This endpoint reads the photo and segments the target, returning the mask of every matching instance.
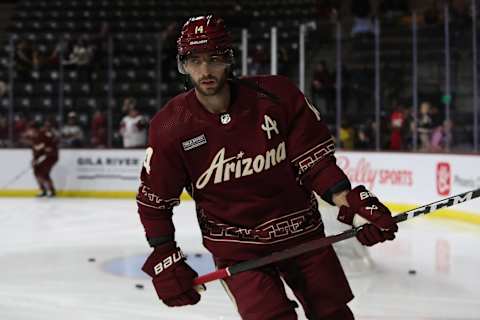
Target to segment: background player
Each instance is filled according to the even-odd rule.
[[[52,126],[51,120],[46,119],[42,126],[40,122],[35,122],[35,128],[31,136],[33,157],[32,164],[34,175],[40,190],[38,197],[54,197],[56,193],[53,181],[50,175],[52,169],[58,160],[58,138],[56,133]]]
[[[365,246],[392,239],[397,228],[388,209],[362,185],[352,189],[348,178],[336,164],[334,141],[319,113],[287,78],[276,76],[264,76],[236,79],[231,74],[233,59],[232,39],[220,18],[211,15],[192,18],[184,25],[178,43],[178,67],[195,88],[173,98],[151,121],[148,146],[137,199],[140,217],[145,229],[148,242],[154,249],[142,269],[151,276],[158,296],[168,306],[178,306],[197,303],[201,297],[191,286],[197,274],[188,265],[174,238],[175,227],[172,222],[172,208],[178,204],[182,189],[187,187],[195,201],[204,244],[213,255],[216,265],[222,267],[264,255],[324,236],[323,226],[313,191],[330,203],[340,207],[339,220],[352,225],[366,219],[371,224],[359,231],[358,238]],[[354,319],[346,303],[354,298],[335,252],[331,246],[265,268],[241,273],[226,279],[223,283],[243,319],[281,320],[296,319],[295,304],[287,298],[280,276],[291,287],[309,319]]]

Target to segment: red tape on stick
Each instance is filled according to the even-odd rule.
[[[199,285],[216,280],[223,279],[230,276],[231,275],[227,266],[227,268],[220,269],[210,273],[197,277],[194,281],[194,286]]]

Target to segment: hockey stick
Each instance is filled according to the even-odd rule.
[[[33,167],[29,166],[19,173],[5,184],[0,188],[0,189],[4,189],[6,188],[17,181],[28,172],[33,169],[31,168]]]
[[[266,256],[246,261],[224,268],[215,271],[201,276],[194,280],[194,285],[200,285],[209,282],[226,278],[241,272],[258,268],[270,264],[297,256],[307,252],[315,250],[349,238],[353,238],[364,225],[347,230],[339,234],[318,239],[295,246],[291,248],[276,252]],[[421,215],[425,215],[443,208],[453,206],[471,200],[480,196],[480,189],[476,189],[471,191],[452,196],[426,205],[409,210],[394,216],[394,220],[398,223]]]
[[[33,169],[33,166],[29,165],[31,166],[29,166],[19,173],[14,177],[7,183],[0,188],[0,189],[4,189],[6,188],[20,179],[25,174]],[[46,156],[45,155],[41,155],[37,160],[33,160],[34,167],[36,165],[42,164],[41,163],[46,160]]]

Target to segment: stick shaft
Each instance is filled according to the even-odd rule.
[[[4,189],[11,185],[17,181],[24,175],[31,170],[33,169],[31,168],[33,167],[29,166],[19,173],[5,184],[0,188],[0,189]]]
[[[462,203],[480,197],[480,189],[476,189],[470,191],[459,194],[419,207],[409,210],[395,216],[394,219],[397,222],[402,222],[406,220],[414,218],[421,215],[425,215],[435,211]]]
[[[341,233],[307,242],[281,251],[275,252],[269,255],[235,264],[229,267],[217,270],[199,277],[194,280],[194,285],[197,285],[217,280],[226,278],[237,273],[258,268],[270,264],[285,260],[302,254],[311,251],[327,246],[340,241],[354,237],[363,226],[360,226]],[[423,215],[425,215],[440,209],[452,206],[471,200],[480,196],[480,189],[470,191],[447,198],[422,206],[406,211],[395,216],[394,219],[397,223]]]

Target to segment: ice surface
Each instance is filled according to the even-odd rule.
[[[149,280],[138,270],[150,249],[145,240],[133,200],[68,199],[12,199],[0,198],[0,320],[54,320],[58,319],[85,320],[141,320],[145,319],[166,320],[213,320],[240,319],[219,283],[210,283],[198,306],[168,308],[158,301]],[[411,319],[458,319],[467,320],[480,319],[480,278],[477,273],[480,263],[480,227],[446,220],[419,218],[401,224],[396,241],[369,249],[374,265],[371,272],[350,276],[350,281],[356,297],[350,305],[357,319]],[[201,242],[192,203],[186,202],[177,208],[174,216],[179,244],[189,256],[190,263],[201,273],[211,270],[212,264]],[[136,284],[144,284],[144,289],[137,288]],[[299,320],[305,318],[299,309]],[[415,275],[409,274],[409,270],[417,270]]]

